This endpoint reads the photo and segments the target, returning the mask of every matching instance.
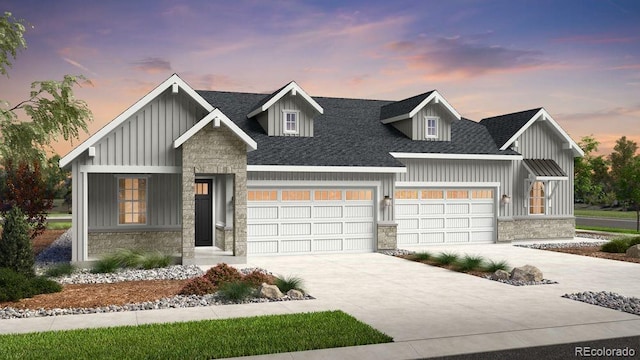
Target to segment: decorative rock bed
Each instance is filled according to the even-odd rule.
[[[553,243],[546,243],[524,244],[515,244],[512,246],[527,248],[543,250],[554,249],[571,248],[582,247],[591,247],[589,246],[597,247],[601,246],[608,241],[599,241],[597,242],[575,242]]]
[[[280,298],[274,299],[259,297],[253,297],[239,302],[229,301],[214,293],[200,296],[196,295],[179,295],[167,298],[151,301],[121,305],[113,305],[94,308],[19,309],[8,307],[0,308],[0,319],[25,318],[85,314],[162,309],[235,304],[242,304],[316,299],[310,295],[291,291]],[[86,269],[79,270],[70,275],[52,279],[62,284],[86,284],[113,283],[125,281],[156,280],[180,280],[194,278],[205,274],[200,268],[194,265],[186,266],[180,265],[168,266],[170,267],[146,270],[122,269],[114,273],[94,274]],[[71,243],[70,230],[62,235],[36,258],[36,273],[42,273],[47,266],[71,260]],[[238,270],[244,275],[256,270],[265,273],[270,273],[266,270],[258,268],[244,268]]]
[[[558,282],[549,279],[529,280],[515,279],[510,277],[509,273],[505,271],[506,274],[509,275],[507,278],[499,278],[494,276],[494,274],[488,274],[480,277],[490,280],[497,281],[506,284],[517,286],[537,285],[558,284]],[[379,253],[386,255],[398,257],[406,256],[415,254],[417,252],[404,249],[394,249],[392,250],[380,250]],[[540,272],[540,276],[542,275]]]
[[[636,315],[640,315],[640,298],[630,297],[623,296],[612,292],[601,291],[601,292],[586,291],[580,293],[564,294],[562,297],[595,305],[633,314]]]

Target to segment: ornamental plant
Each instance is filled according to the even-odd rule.
[[[0,268],[7,268],[25,276],[31,277],[35,275],[33,268],[35,261],[31,241],[29,237],[29,226],[22,211],[17,207],[12,207],[5,215],[4,223],[0,240]]]

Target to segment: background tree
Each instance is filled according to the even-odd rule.
[[[638,146],[636,142],[627,139],[626,136],[623,136],[617,140],[612,153],[609,155],[610,169],[609,173],[613,183],[617,185],[623,172],[625,167],[632,163],[638,148]]]
[[[592,204],[598,201],[603,190],[602,185],[599,183],[594,181],[593,153],[598,151],[599,142],[592,136],[584,136],[579,143],[579,145],[586,154],[582,157],[578,157],[574,158],[574,198],[576,201],[581,200],[587,203]]]
[[[640,156],[634,156],[631,160],[626,163],[623,167],[619,169],[619,177],[616,183],[616,193],[618,200],[624,203],[627,207],[636,211],[636,231],[640,232]]]
[[[67,180],[70,176],[70,171],[62,169],[59,166],[60,156],[56,154],[49,158],[42,170],[42,175],[47,187],[47,192],[55,199],[63,199],[66,193],[65,185]]]
[[[31,164],[33,160],[44,162],[46,152],[50,150],[52,142],[56,141],[61,137],[66,141],[77,138],[80,131],[87,131],[87,122],[92,120],[92,115],[85,101],[74,98],[73,87],[86,79],[81,76],[75,76],[65,75],[61,81],[37,81],[32,83],[28,98],[12,106],[5,101],[0,108],[0,156],[5,159],[10,159],[16,162],[24,161]],[[26,47],[24,36],[25,31],[24,20],[14,18],[10,12],[6,12],[0,18],[0,73],[7,75],[10,67],[18,52]],[[27,120],[21,119],[19,115],[26,116]]]

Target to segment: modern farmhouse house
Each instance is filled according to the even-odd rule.
[[[363,252],[447,243],[496,243],[522,239],[567,238],[574,237],[573,194],[573,160],[584,153],[544,108],[493,117],[476,122],[462,117],[444,97],[434,90],[400,101],[312,97],[293,81],[271,94],[195,91],[178,76],[173,75],[64,157],[59,164],[73,171],[73,263],[85,263],[117,248],[156,249],[179,257],[184,264],[199,263],[199,254],[215,254],[223,251],[241,261],[246,255]]]

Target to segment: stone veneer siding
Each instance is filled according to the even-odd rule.
[[[224,125],[215,128],[211,125],[207,125],[182,145],[182,199],[183,203],[182,220],[182,260],[183,264],[195,263],[195,205],[194,184],[196,175],[234,174],[233,199],[234,222],[233,227],[233,248],[226,251],[232,250],[234,256],[246,256],[247,222],[247,208],[246,189],[247,175],[246,166],[247,162],[246,149],[246,144]]]
[[[180,231],[149,231],[119,232],[89,232],[88,237],[88,254],[89,258],[97,258],[105,254],[112,252],[117,249],[140,249],[150,251],[159,251],[167,255],[179,255],[182,249],[182,237]]]
[[[233,247],[233,229],[228,227],[216,226],[215,233],[216,231],[215,237],[216,235],[215,242],[215,246],[225,251],[230,251]]]
[[[570,238],[574,238],[575,234],[575,218],[569,218],[513,219],[498,219],[498,243],[516,240],[541,239]]]
[[[392,250],[397,248],[397,224],[387,224],[379,223],[377,226],[377,250]]]

